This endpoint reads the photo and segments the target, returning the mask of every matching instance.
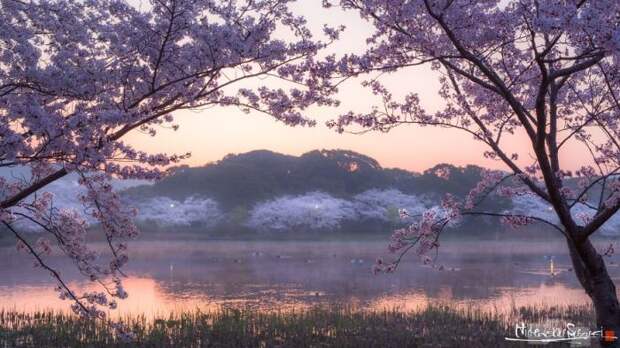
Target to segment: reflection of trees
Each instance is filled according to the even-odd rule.
[[[284,299],[291,293],[307,293],[307,300],[312,302],[315,291],[326,295],[326,300],[347,302],[354,298],[363,301],[372,301],[386,295],[396,295],[415,291],[430,298],[439,298],[444,297],[448,288],[453,300],[476,300],[499,297],[508,289],[536,288],[547,278],[543,275],[525,271],[533,267],[526,265],[521,266],[508,262],[479,261],[469,268],[467,262],[463,270],[452,271],[449,265],[442,271],[421,266],[414,261],[403,264],[401,271],[391,275],[373,276],[369,270],[369,259],[361,264],[356,263],[352,264],[348,258],[343,257],[309,262],[302,258],[279,259],[270,255],[261,258],[249,257],[234,259],[221,259],[216,261],[176,263],[172,279],[166,272],[153,274],[163,290],[171,294],[203,294],[214,300],[224,300],[234,298],[275,300]],[[556,282],[566,283],[570,287],[577,287],[576,282],[571,281],[571,277],[558,278]]]
[[[469,253],[459,254],[441,254],[439,260],[445,267],[444,271],[433,270],[423,266],[415,259],[407,260],[395,274],[373,276],[370,267],[380,247],[376,245],[335,243],[247,243],[221,243],[205,244],[178,254],[163,252],[155,257],[151,255],[132,260],[127,271],[131,274],[147,275],[155,280],[160,288],[172,298],[195,298],[216,301],[243,299],[277,305],[278,301],[299,301],[313,304],[319,301],[368,303],[381,298],[413,293],[432,298],[449,295],[455,300],[477,300],[497,297],[512,289],[538,288],[543,284],[563,284],[571,288],[578,288],[574,275],[566,272],[560,274],[552,283],[548,283],[549,277],[535,272],[544,272],[547,268],[543,255],[506,255]],[[40,284],[41,275],[23,271],[30,268],[30,263],[7,260],[4,267],[0,268],[0,284],[8,286]],[[555,258],[558,269],[566,269],[569,260],[564,254]],[[452,267],[461,267],[461,270],[451,271]],[[610,268],[611,272],[618,272],[619,268]]]

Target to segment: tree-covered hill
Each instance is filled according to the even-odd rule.
[[[315,150],[296,157],[263,150],[259,150],[241,154],[231,154],[216,162],[202,167],[181,167],[172,175],[153,185],[131,188],[126,193],[130,198],[145,198],[163,196],[178,200],[193,196],[205,196],[215,199],[223,209],[231,209],[240,206],[250,206],[255,203],[286,195],[295,195],[318,191],[328,193],[334,197],[347,198],[371,189],[385,189],[392,188],[408,194],[423,194],[433,196],[442,196],[448,192],[462,197],[479,179],[482,168],[476,166],[458,167],[447,164],[441,164],[422,173],[411,172],[400,169],[385,169],[375,160],[367,156],[351,151],[343,150]],[[441,170],[445,170],[448,174],[445,178],[437,174]]]
[[[264,150],[239,154],[231,154],[216,162],[200,167],[181,167],[159,182],[128,182],[116,179],[113,183],[129,205],[138,209],[137,221],[147,231],[171,232],[187,228],[191,231],[229,235],[262,231],[273,231],[279,234],[306,235],[302,232],[327,232],[342,231],[347,233],[376,232],[390,232],[394,227],[407,223],[399,218],[398,209],[405,209],[414,215],[437,206],[444,195],[449,192],[462,200],[479,181],[484,168],[471,165],[459,167],[448,164],[439,164],[421,173],[383,168],[376,160],[361,154],[344,150],[315,150],[299,156],[285,155]],[[534,216],[554,221],[551,208],[544,202],[531,196],[508,199],[491,194],[478,210],[498,213],[507,211]],[[76,176],[70,176],[49,187],[56,207],[76,209],[76,198],[81,189]],[[465,232],[493,236],[502,228],[497,217],[465,218],[452,232],[459,234]],[[620,216],[603,228],[606,234],[614,234],[620,224]],[[28,175],[21,171],[0,172],[0,176]],[[577,188],[578,177],[566,180],[566,185]],[[584,206],[573,208],[574,215],[583,214]],[[545,226],[533,226],[536,233]]]

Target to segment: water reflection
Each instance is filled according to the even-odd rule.
[[[298,309],[321,304],[344,304],[371,309],[394,308],[405,311],[418,309],[432,302],[463,306],[475,306],[490,310],[504,310],[523,305],[587,304],[587,297],[576,281],[562,243],[548,243],[544,245],[511,244],[489,242],[472,244],[458,243],[447,244],[438,262],[443,266],[441,271],[422,265],[414,258],[406,260],[395,274],[373,276],[370,269],[373,259],[384,250],[384,243],[260,242],[223,242],[175,243],[145,242],[134,245],[134,259],[130,264],[125,285],[131,297],[121,303],[114,315],[136,314],[153,315],[184,310],[214,310],[223,306],[278,310]],[[32,271],[25,257],[7,249],[0,253],[0,300],[3,307],[31,311],[43,309],[68,310],[67,302],[60,301],[51,287],[51,282],[42,271]],[[58,259],[51,260],[63,269],[72,286],[83,289],[91,288]],[[553,255],[555,276],[549,274],[549,255]],[[618,267],[611,265],[610,271],[615,279],[619,276]]]

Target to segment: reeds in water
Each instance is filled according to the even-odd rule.
[[[513,333],[515,321],[522,320],[530,323],[543,322],[547,320],[569,320],[575,323],[587,325],[593,322],[592,310],[585,306],[534,308],[515,308],[508,314],[483,312],[474,308],[454,309],[448,306],[432,305],[420,311],[407,313],[395,310],[367,311],[344,307],[321,307],[290,312],[265,312],[249,310],[227,309],[211,312],[189,312],[173,313],[166,317],[150,318],[135,316],[124,317],[119,321],[131,328],[136,338],[129,343],[121,340],[110,325],[103,321],[84,320],[73,315],[55,312],[22,313],[15,311],[0,311],[0,347],[357,347],[497,347],[508,346],[505,337]]]

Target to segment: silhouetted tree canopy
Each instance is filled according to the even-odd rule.
[[[151,186],[136,187],[127,191],[128,195],[135,197],[146,197],[165,196],[179,200],[192,196],[207,196],[216,200],[226,210],[243,206],[248,207],[258,202],[284,195],[293,195],[316,191],[326,192],[335,197],[347,198],[373,188],[380,189],[394,188],[408,194],[423,194],[431,196],[442,196],[449,192],[463,198],[467,193],[467,189],[479,181],[482,168],[477,166],[458,167],[448,164],[439,164],[421,174],[400,169],[385,169],[373,158],[349,150],[314,150],[297,157],[264,150],[259,150],[241,154],[231,154],[216,162],[200,167],[180,167],[174,174]],[[439,169],[449,174],[444,178],[437,174]]]

